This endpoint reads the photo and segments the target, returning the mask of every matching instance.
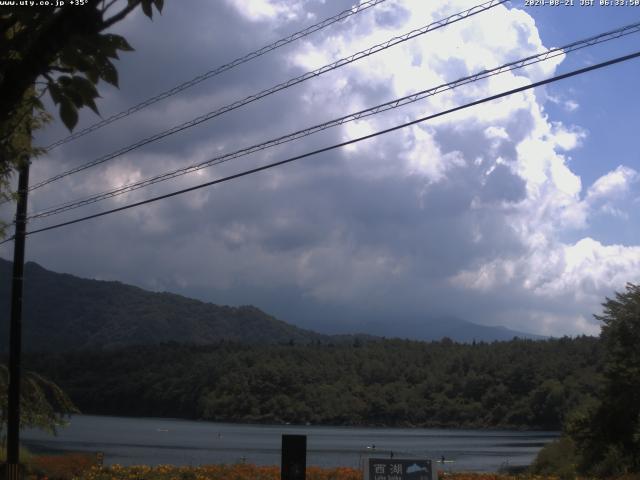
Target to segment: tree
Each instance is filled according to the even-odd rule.
[[[48,7],[13,7],[0,10],[0,143],[0,201],[10,198],[8,187],[12,174],[24,159],[42,152],[30,146],[31,133],[49,119],[40,98],[48,93],[58,109],[59,117],[71,131],[78,122],[78,110],[86,106],[99,113],[94,99],[100,97],[96,87],[101,80],[118,87],[118,73],[112,61],[118,58],[118,52],[134,50],[122,36],[104,32],[140,6],[145,14],[152,19],[154,6],[161,13],[164,0],[87,0],[84,5],[65,5],[52,9]]]
[[[112,61],[118,58],[118,52],[134,50],[123,37],[104,32],[140,6],[145,14],[152,19],[154,6],[160,13],[165,0],[83,0],[81,5],[63,5],[56,7],[19,6],[0,10],[0,145],[0,201],[10,199],[9,187],[12,174],[31,157],[43,152],[31,146],[32,132],[50,119],[40,98],[48,93],[58,109],[60,118],[68,129],[72,131],[78,120],[78,110],[86,106],[99,113],[94,99],[99,97],[97,86],[101,80],[118,87],[118,73]],[[77,411],[69,399],[58,386],[35,373],[26,373],[21,381],[21,426],[33,426],[51,430],[63,423],[63,414]],[[6,421],[7,409],[8,372],[5,366],[0,367],[0,438]],[[0,239],[4,234],[4,226],[0,221]]]
[[[30,427],[39,428],[54,434],[57,427],[65,425],[65,415],[78,412],[78,410],[66,394],[56,384],[33,372],[26,372],[22,379],[21,392],[21,402],[20,422],[21,428]],[[8,370],[5,365],[0,364],[0,445],[4,446],[5,431],[7,420],[7,408]]]
[[[601,337],[606,352],[604,373],[605,380],[598,403],[574,416],[566,429],[576,442],[581,456],[582,469],[587,473],[602,475],[613,475],[640,471],[640,286],[628,282],[624,293],[616,293],[614,299],[607,298],[603,304],[603,314],[594,316],[603,323]]]

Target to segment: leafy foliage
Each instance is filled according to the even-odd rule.
[[[565,416],[596,389],[601,367],[599,342],[592,337],[542,341],[518,340],[497,343],[457,344],[449,341],[428,343],[396,340],[356,341],[349,344],[273,345],[245,345],[225,342],[210,346],[191,346],[172,343],[159,346],[130,347],[112,351],[92,351],[32,356],[25,360],[35,368],[59,382],[84,412],[100,414],[199,418],[218,421],[314,424],[412,426],[520,427],[558,429]]]
[[[100,80],[118,87],[118,73],[113,61],[118,58],[118,52],[134,50],[123,37],[103,32],[140,6],[147,17],[152,17],[154,5],[158,12],[162,10],[164,0],[128,0],[126,4],[112,1],[89,0],[81,7],[33,8],[28,6],[5,8],[0,11],[0,117],[0,197],[8,197],[8,184],[12,172],[24,159],[38,153],[31,148],[31,133],[49,118],[40,99],[48,92],[58,109],[59,117],[71,131],[78,122],[78,110],[86,106],[99,113],[94,99],[99,97],[97,87]],[[116,4],[121,9],[110,16],[110,11]],[[0,224],[0,237],[4,234]]]
[[[152,18],[153,6],[159,11],[163,10],[163,0],[129,0],[121,10],[108,18],[107,12],[117,2],[105,2],[89,0],[88,5],[78,8],[60,7],[53,10],[24,7],[4,10],[0,16],[0,25],[3,42],[0,51],[0,84],[5,95],[0,103],[0,121],[5,122],[21,105],[26,92],[35,84],[39,77],[44,77],[44,89],[48,90],[55,104],[59,106],[59,112],[62,120],[70,130],[77,124],[77,109],[87,106],[98,113],[95,100],[99,95],[96,87],[100,79],[118,87],[118,74],[112,60],[117,59],[119,51],[132,51],[133,49],[124,38],[118,35],[103,32],[115,23],[122,19],[139,5],[147,16]]]
[[[0,122],[0,139],[6,139],[6,141],[0,141],[0,202],[13,200],[14,195],[10,193],[9,183],[13,169],[17,168],[30,158],[37,157],[43,153],[42,149],[31,147],[31,133],[50,121],[51,117],[46,113],[39,98],[35,93],[35,89],[30,89],[25,95],[25,99],[19,106],[15,114],[6,122]],[[0,238],[4,238],[7,223],[0,219]],[[2,159],[13,159],[6,162]]]
[[[208,465],[195,467],[189,466],[179,466],[161,465],[153,467],[147,466],[126,466],[114,465],[110,467],[89,469],[84,471],[81,475],[73,478],[80,480],[128,480],[132,479],[147,480],[173,480],[177,479],[184,480],[194,479],[205,480],[279,480],[281,476],[280,466],[259,466],[247,464],[236,464],[234,465]],[[345,467],[331,468],[308,466],[306,470],[306,480],[362,480],[362,472],[358,469]],[[56,477],[62,480],[71,480],[72,477]],[[476,480],[498,480],[496,479],[483,479],[479,478]]]
[[[567,424],[566,429],[576,443],[581,455],[581,471],[599,475],[615,475],[627,473],[640,473],[640,347],[640,286],[629,283],[623,293],[616,293],[614,299],[607,298],[603,305],[603,314],[595,317],[603,323],[601,338],[605,352],[604,387],[599,394],[597,403],[593,403],[581,411],[575,413]]]
[[[577,472],[576,473],[577,455],[575,444],[569,437],[564,436],[544,446],[540,451],[531,467],[531,471],[536,475],[553,476],[557,476],[564,480],[568,480],[576,478]]]
[[[72,454],[44,455],[33,456],[26,464],[30,475],[26,476],[31,480],[35,475],[35,479],[68,480],[77,479],[85,475],[90,475],[91,468],[96,466],[96,455],[83,453],[70,453]]]
[[[25,447],[21,446],[19,453],[19,459],[21,464],[26,464],[32,460],[32,455],[30,451]],[[0,460],[0,464],[4,464],[6,461],[6,448],[0,448]],[[0,441],[0,447],[3,446]]]
[[[20,399],[20,428],[31,427],[39,428],[53,433],[58,426],[65,425],[65,415],[80,412],[58,385],[34,372],[24,372],[22,376]],[[0,364],[0,438],[3,438],[7,422],[9,373],[6,365]]]

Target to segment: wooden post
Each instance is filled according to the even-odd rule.
[[[29,174],[29,159],[25,158],[19,169],[18,196],[15,223],[13,270],[11,305],[9,359],[8,425],[7,430],[6,480],[20,480],[23,476],[19,461],[20,398],[21,370],[21,352],[23,279],[27,205]]]
[[[281,480],[305,480],[306,474],[306,435],[282,435],[281,466]]]

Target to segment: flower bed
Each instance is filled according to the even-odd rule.
[[[161,465],[153,467],[144,465],[127,467],[118,465],[107,467],[97,467],[95,455],[80,454],[35,456],[30,463],[28,480],[280,480],[280,466],[260,466],[248,464],[223,465],[185,466]],[[358,469],[346,467],[326,468],[311,466],[307,468],[306,480],[362,480],[362,472]],[[439,472],[439,479],[444,480],[555,480],[558,478],[526,475],[514,476],[499,474],[475,473],[447,473]],[[636,480],[630,478],[624,480]]]

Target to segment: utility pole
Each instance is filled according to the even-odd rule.
[[[11,306],[10,331],[9,375],[8,410],[7,441],[6,470],[5,475],[6,480],[20,480],[23,476],[19,458],[20,403],[21,365],[23,276],[26,230],[26,222],[29,175],[29,159],[26,155],[19,167],[18,194],[15,223],[13,270]]]

